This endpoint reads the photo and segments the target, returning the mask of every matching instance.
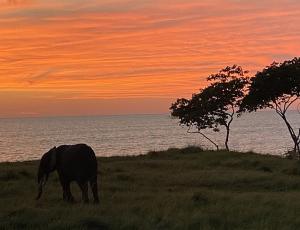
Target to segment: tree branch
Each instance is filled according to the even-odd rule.
[[[286,106],[285,113],[291,105],[297,100],[300,98],[297,96],[296,95],[296,99],[295,97],[291,102],[288,103],[287,101],[288,105]],[[291,98],[292,98],[292,97],[291,96]]]
[[[203,133],[199,131],[190,131],[191,127],[190,125],[187,131],[187,133],[196,133],[201,135],[205,138],[215,146],[217,150],[219,150],[219,146],[211,139]]]

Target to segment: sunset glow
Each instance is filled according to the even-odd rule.
[[[253,73],[274,61],[282,61],[300,55],[300,1],[294,0],[212,0],[113,0],[89,1],[77,0],[71,1],[49,0],[0,0],[0,117],[31,116],[122,114],[143,113],[167,113],[169,105],[176,97],[187,97],[206,84],[205,78],[226,65],[239,64]]]

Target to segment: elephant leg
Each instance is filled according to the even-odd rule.
[[[63,200],[66,201],[67,201],[67,195],[65,190],[63,190]]]
[[[99,203],[98,190],[97,182],[97,178],[95,179],[90,180],[90,184],[93,194],[94,199],[94,203]]]
[[[88,194],[88,183],[86,182],[78,182],[78,184],[82,192],[82,200],[86,203],[90,202],[89,201]]]
[[[65,182],[61,176],[60,177],[60,181],[63,191],[63,199],[64,201],[68,201],[67,187],[67,183]]]
[[[74,202],[74,198],[71,193],[70,186],[70,182],[66,183],[66,191],[65,189],[66,193],[67,201],[72,202]]]
[[[63,190],[63,200],[66,201],[70,202],[74,202],[74,199],[71,193],[70,188],[70,182],[67,182],[61,179],[61,183]]]

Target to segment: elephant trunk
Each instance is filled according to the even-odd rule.
[[[36,200],[40,199],[41,195],[42,195],[43,187],[45,186],[47,179],[47,175],[42,176],[40,179],[39,177],[38,184],[38,194],[36,198]]]

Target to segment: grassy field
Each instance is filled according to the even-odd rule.
[[[36,179],[37,162],[9,163],[0,163],[0,229],[144,229],[244,229],[300,229],[300,165],[297,161],[268,156],[246,153],[203,151],[194,147],[180,150],[174,148],[164,152],[152,152],[145,156],[125,157],[99,158],[100,172],[100,205],[80,203],[81,195],[76,184],[72,185],[72,190],[77,202],[73,204],[63,203],[61,189],[56,173],[51,176],[40,201],[34,201],[37,192]]]

